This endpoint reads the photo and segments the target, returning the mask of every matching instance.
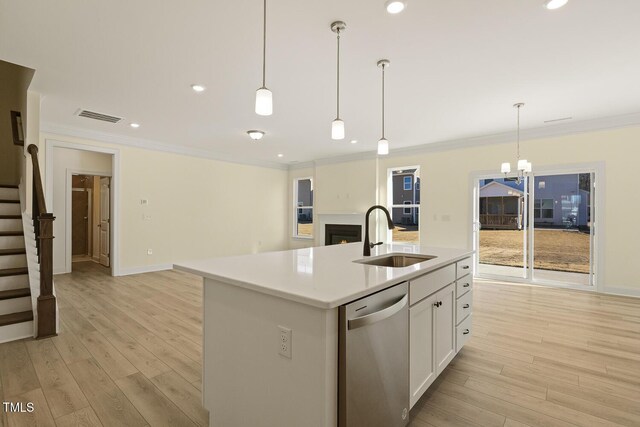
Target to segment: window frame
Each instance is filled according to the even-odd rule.
[[[553,220],[555,216],[555,200],[552,198],[540,198],[538,199],[534,199],[534,204],[533,208],[534,212],[534,220],[538,220],[542,221],[549,220]],[[551,201],[551,208],[543,208],[543,202],[544,200]],[[543,211],[551,211],[551,217],[543,216]],[[539,207],[535,207],[537,203]]]
[[[312,176],[306,176],[304,177],[298,177],[293,179],[293,217],[292,238],[296,239],[313,240],[315,237],[315,230],[314,211],[313,200],[311,201],[311,205],[301,205],[298,199],[299,182],[309,180],[311,184],[310,191],[313,192],[314,186],[314,180]],[[311,222],[312,226],[311,235],[302,234],[298,234],[298,227],[299,223],[298,216],[299,212],[304,209],[309,209],[311,212]]]
[[[394,172],[415,169],[414,176],[414,180],[412,180],[412,191],[416,194],[421,195],[421,186],[418,185],[421,171],[421,166],[417,165],[410,165],[412,166],[391,167],[387,169],[387,182],[386,193],[387,201],[386,206],[393,218],[393,208],[402,208],[403,216],[406,209],[417,209],[410,214],[417,215],[418,229],[418,240],[409,244],[420,244],[420,203],[415,203],[415,198],[411,204],[406,204],[404,203],[393,205],[393,177]],[[392,230],[387,230],[386,225],[385,228],[388,242],[396,244],[401,244],[408,243],[410,242],[393,241],[393,234]],[[404,177],[403,180],[403,185],[400,191],[409,191],[404,189]],[[417,198],[421,201],[421,196]],[[416,176],[419,179],[415,179]]]

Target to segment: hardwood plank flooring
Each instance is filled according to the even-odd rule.
[[[74,263],[73,274],[56,276],[55,281],[60,309],[61,331],[57,337],[0,344],[0,399],[11,401],[33,401],[37,412],[0,414],[0,427],[31,425],[57,426],[170,425],[209,425],[209,414],[201,405],[201,321],[201,278],[180,272],[168,271],[112,278],[97,263]],[[411,411],[411,427],[468,426],[496,427],[573,426],[640,426],[640,300],[559,289],[477,281],[474,286],[474,336]]]

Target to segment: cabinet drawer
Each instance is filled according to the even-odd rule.
[[[455,281],[455,265],[451,264],[410,281],[409,291],[410,297],[410,306],[418,302],[424,298],[436,292]]]
[[[463,345],[468,341],[472,334],[472,315],[469,315],[456,329],[456,353],[459,352]]]
[[[473,280],[471,275],[469,275],[461,279],[458,279],[456,283],[456,298],[459,298],[468,292],[472,290],[473,284]]]
[[[472,260],[470,257],[459,261],[456,264],[457,269],[456,278],[460,278],[472,272]]]
[[[469,292],[456,301],[456,324],[460,324],[461,321],[465,319],[468,315],[472,313],[472,303],[473,293]]]

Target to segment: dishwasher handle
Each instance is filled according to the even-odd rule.
[[[390,317],[402,310],[407,304],[408,300],[408,296],[406,293],[402,298],[393,304],[381,310],[362,316],[353,318],[348,320],[348,329],[351,330],[372,324]]]

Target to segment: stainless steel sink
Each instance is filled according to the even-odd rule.
[[[405,267],[436,258],[437,256],[412,254],[389,254],[389,255],[378,257],[371,259],[363,259],[354,261],[354,262],[371,265],[396,268]]]

